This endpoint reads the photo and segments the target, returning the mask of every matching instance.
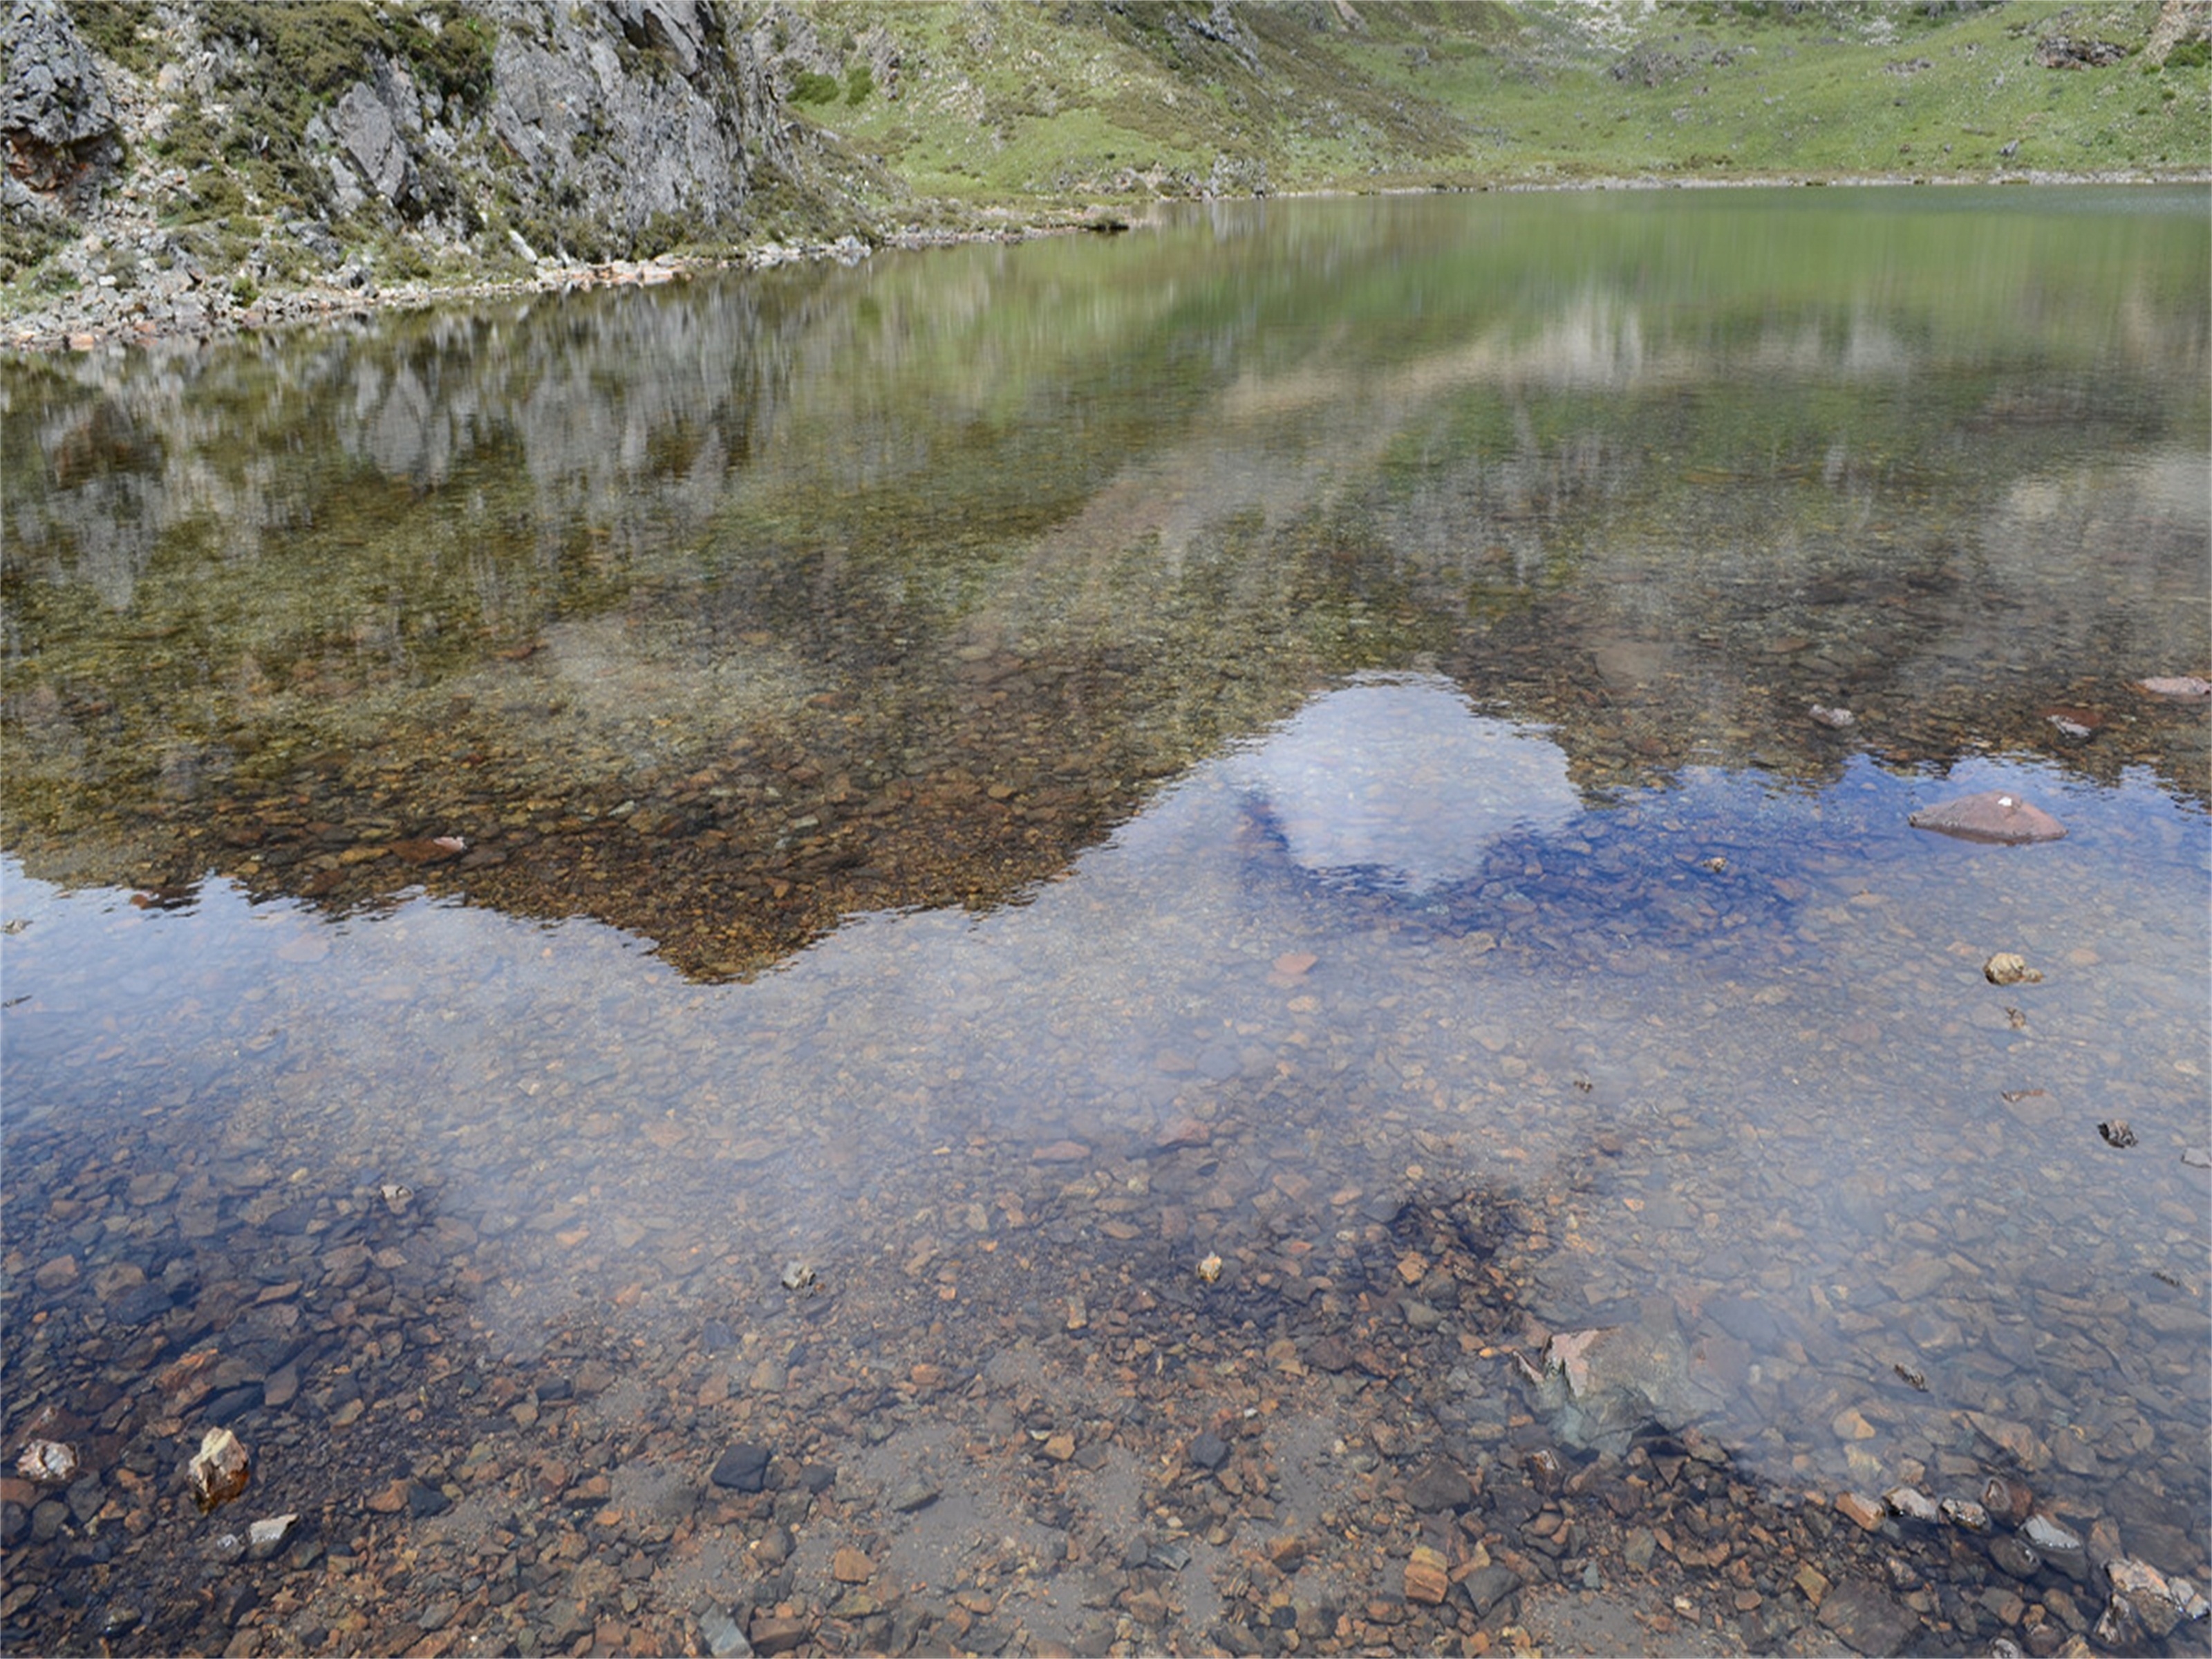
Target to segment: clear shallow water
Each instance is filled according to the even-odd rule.
[[[2130,684],[2204,666],[2204,225],[2193,197],[2083,222],[2069,198],[1856,198],[1317,204],[1184,219],[1111,245],[989,250],[155,357],[27,365],[9,372],[5,1048],[9,1426],[57,1404],[124,1470],[150,1477],[198,1427],[151,1379],[203,1344],[236,1362],[222,1393],[277,1498],[317,1511],[337,1557],[362,1492],[400,1472],[447,1484],[481,1530],[545,1500],[501,1380],[612,1355],[591,1400],[613,1470],[702,1471],[739,1431],[833,1464],[855,1513],[879,1508],[937,1431],[1018,1441],[1053,1402],[1118,1428],[1094,1483],[1042,1505],[980,1484],[910,1582],[949,1594],[999,1527],[1115,1540],[1163,1514],[1140,1476],[1218,1410],[1279,1413],[1269,1513],[1200,1513],[1156,1641],[1219,1643],[1238,1537],[1325,1524],[1382,1462],[1441,1450],[1504,1486],[1534,1436],[1608,1468],[1646,1417],[1707,1437],[1762,1491],[1976,1492],[1990,1472],[2021,1474],[2059,1515],[2201,1581],[2207,1549],[2206,1228],[2208,870],[2204,715]],[[811,1601],[818,1640],[887,1643],[825,1583],[836,1512],[802,1508],[784,1578],[702,1533],[659,1540],[625,1615],[682,1620],[697,1594]],[[198,1627],[154,1606],[202,1566],[167,1515],[105,1560],[63,1538],[9,1617],[52,1638],[92,1628],[70,1589],[143,1600],[152,1646]],[[1654,1356],[1632,1422],[1527,1387],[1510,1354],[1593,1326],[1638,1331]],[[2000,787],[2057,814],[2063,842],[1993,849],[1909,830],[1917,807]],[[1025,1640],[1107,1640],[1066,1570],[1039,1570]],[[1951,1649],[1985,1638],[1976,1568],[1953,1559],[1919,1639]],[[380,1645],[305,1595],[286,1613],[338,1648]],[[511,1601],[472,1613],[499,1642],[560,1634]],[[1732,1640],[1805,1644],[1771,1585],[1762,1626]],[[1981,971],[1994,951],[2023,954],[2044,981],[1999,989]],[[973,1379],[957,1404],[915,1389],[916,1365]],[[1318,1549],[1312,1568],[1356,1603],[1360,1568]]]

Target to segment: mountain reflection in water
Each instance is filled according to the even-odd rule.
[[[1655,200],[1339,203],[1176,216],[1109,249],[1047,242],[446,313],[240,343],[23,362],[0,371],[6,625],[0,830],[30,868],[58,878],[184,890],[210,870],[343,914],[419,882],[521,915],[588,914],[642,934],[699,977],[754,972],[857,911],[1018,896],[1194,762],[1290,715],[1311,689],[1364,671],[1440,672],[1492,714],[1545,727],[1586,793],[1721,763],[1819,782],[1862,751],[1904,766],[2018,749],[2107,781],[2141,763],[2202,800],[2212,788],[2201,721],[2130,686],[2204,661],[2205,237],[2190,193],[2147,191],[2088,216],[2066,193],[1974,195],[1936,212],[1899,192],[1826,207],[1788,192]],[[470,854],[425,867],[375,849],[451,835]],[[1848,738],[1807,718],[1812,704],[1855,711]]]

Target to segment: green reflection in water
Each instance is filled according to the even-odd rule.
[[[1334,202],[1189,210],[1111,244],[1064,240],[408,318],[227,345],[16,363],[8,369],[4,837],[38,873],[184,887],[208,871],[345,907],[420,880],[526,915],[590,913],[648,934],[692,972],[747,971],[856,908],[1005,898],[1051,873],[1169,776],[1348,671],[1416,666],[1556,729],[1577,785],[1597,794],[1712,761],[1815,781],[1861,748],[1897,763],[2028,747],[2106,781],[2136,762],[2193,794],[2208,787],[2200,724],[2127,682],[2203,667],[2208,240],[2201,191],[1889,191]],[[1813,703],[1855,711],[1845,737],[1807,720]],[[2078,747],[2048,722],[2056,708],[2097,733]]]

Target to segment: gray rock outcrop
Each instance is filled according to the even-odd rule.
[[[56,0],[15,0],[0,40],[0,143],[5,145],[9,178],[35,191],[53,192],[81,185],[120,158],[116,110],[97,64]]]
[[[488,119],[500,145],[520,167],[542,240],[579,247],[610,230],[625,242],[665,216],[697,234],[733,228],[742,219],[761,168],[792,173],[795,161],[768,70],[749,36],[727,30],[708,0],[617,0],[603,12],[586,13],[550,0],[498,0],[487,11],[499,24]]]
[[[332,139],[357,171],[370,191],[397,206],[410,191],[416,170],[391,108],[367,81],[351,86],[332,110],[328,125]]]

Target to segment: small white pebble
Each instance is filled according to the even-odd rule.
[[[2014,804],[2013,799],[2008,795],[2000,795],[1998,804],[2002,808],[2011,808]]]

